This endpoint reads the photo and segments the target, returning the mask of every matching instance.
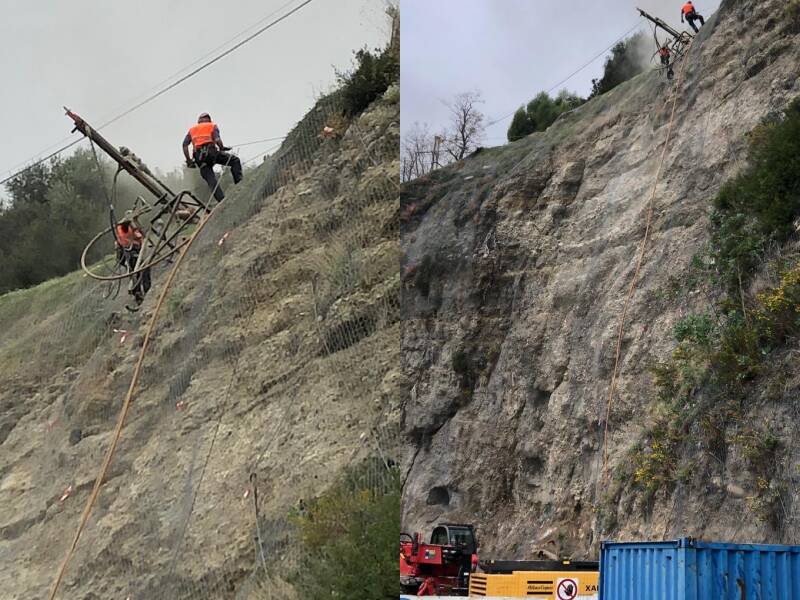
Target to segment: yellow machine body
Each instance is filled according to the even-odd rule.
[[[516,571],[508,574],[471,573],[469,585],[469,596],[490,597],[534,598],[538,600],[596,600],[598,596],[598,583],[599,573],[595,571]]]

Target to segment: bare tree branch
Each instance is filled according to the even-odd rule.
[[[448,154],[455,160],[461,160],[468,154],[475,150],[483,139],[485,133],[484,116],[478,109],[477,105],[483,103],[480,91],[472,91],[459,94],[447,105],[451,114],[451,125],[452,129],[446,137],[445,148]]]
[[[402,144],[401,177],[401,181],[408,181],[425,175],[431,171],[433,167],[432,157],[434,146],[434,136],[430,134],[427,124],[414,123],[413,127],[404,137]]]

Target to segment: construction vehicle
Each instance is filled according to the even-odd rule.
[[[188,243],[188,238],[182,235],[194,224],[211,212],[211,206],[200,199],[189,189],[176,193],[156,177],[144,163],[127,147],[116,148],[84,119],[69,109],[65,109],[67,115],[74,123],[73,132],[78,131],[88,138],[101,176],[102,170],[95,151],[95,145],[118,165],[113,179],[109,203],[109,226],[89,241],[81,256],[81,265],[87,276],[107,284],[106,298],[118,294],[121,279],[129,279],[129,291],[134,289],[143,273],[157,264],[168,261]],[[134,223],[146,217],[142,246],[133,269],[127,269],[114,254],[114,242],[118,241],[115,228],[117,221],[115,210],[117,179],[121,172],[126,172],[154,197],[152,204],[138,196],[129,215]],[[96,262],[89,263],[99,257]]]
[[[641,16],[649,21],[653,24],[653,34],[656,47],[656,53],[652,56],[655,57],[661,48],[668,48],[670,52],[671,61],[658,68],[666,71],[668,79],[672,79],[674,75],[673,66],[678,62],[683,59],[686,51],[694,36],[685,31],[679,32],[660,18],[652,16],[643,10],[636,8]],[[663,30],[668,36],[663,42],[659,40],[658,33],[659,29]]]
[[[477,565],[477,542],[473,525],[443,523],[436,526],[430,535],[430,543],[424,543],[420,533],[410,534],[400,533],[400,576],[401,592],[422,596],[429,595],[467,595],[469,578]]]
[[[493,560],[479,563],[480,572],[471,573],[468,591],[469,596],[485,597],[490,596],[533,598],[540,600],[583,600],[596,599],[598,594],[599,562],[593,561],[548,560],[524,561],[506,561]]]

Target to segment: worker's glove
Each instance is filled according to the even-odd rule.
[[[222,151],[231,151],[232,149],[232,147],[224,146],[222,147]]]
[[[196,162],[192,159],[187,159],[186,164],[187,167],[190,168],[196,168]]]

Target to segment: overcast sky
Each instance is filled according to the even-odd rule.
[[[132,2],[102,0],[38,1],[0,0],[3,18],[0,22],[1,53],[3,142],[0,146],[0,178],[30,157],[70,135],[71,124],[61,107],[65,104],[95,126],[117,115],[160,87],[161,82],[192,63],[278,9],[263,25],[299,4],[301,0],[237,0],[230,2],[206,0],[139,0]],[[334,66],[342,70],[351,63],[353,49],[383,46],[391,30],[384,13],[384,0],[317,0],[183,84],[102,131],[115,146],[127,145],[150,165],[168,170],[182,163],[181,142],[199,113],[207,110],[220,127],[224,143],[231,145],[285,134],[312,105],[315,94],[328,89],[334,81]],[[267,149],[271,144],[242,147],[240,156],[244,159]]]
[[[512,112],[540,92],[553,86],[583,65],[639,21],[638,7],[679,27],[681,0],[401,0],[401,125],[405,132],[416,122],[428,123],[433,131],[440,130],[449,120],[446,108],[442,102],[461,92],[476,89],[482,92],[485,103],[482,108],[489,121]],[[601,76],[604,60],[600,58],[563,86],[584,96],[590,92],[592,79]],[[510,117],[487,129],[486,146],[504,144]],[[720,0],[696,0],[695,6],[707,18],[719,7]]]

